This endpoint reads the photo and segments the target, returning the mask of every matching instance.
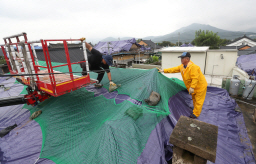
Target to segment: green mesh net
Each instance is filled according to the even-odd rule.
[[[25,105],[24,108],[29,109],[31,113],[39,110],[43,111],[41,115],[35,119],[41,126],[43,136],[43,140],[40,158],[47,158],[57,163],[107,163],[111,164],[116,163],[136,163],[144,148],[151,132],[160,121],[169,114],[168,103],[169,98],[182,90],[186,89],[182,83],[178,79],[170,80],[158,72],[157,69],[148,70],[130,69],[123,69],[111,68],[111,73],[113,81],[117,84],[123,84],[118,90],[118,94],[126,94],[135,99],[142,101],[142,105],[136,105],[128,101],[124,101],[120,104],[116,104],[114,99],[106,99],[104,96],[94,97],[94,93],[88,91],[84,88],[66,94],[59,97],[52,97],[35,107]],[[147,99],[152,91],[158,92],[161,96],[161,99],[157,106],[148,106],[143,99]],[[102,82],[107,89],[109,84],[106,74]],[[73,71],[81,72],[80,65],[73,65]],[[54,70],[64,72],[68,72],[67,67],[62,67]],[[91,78],[97,78],[97,73],[90,73]],[[44,61],[39,63],[44,66]],[[53,65],[57,65],[61,63],[53,63]]]

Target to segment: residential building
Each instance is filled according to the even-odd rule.
[[[245,35],[244,36],[236,39],[226,45],[227,46],[236,46],[247,45],[251,47],[252,47],[256,46],[256,41],[252,39]]]

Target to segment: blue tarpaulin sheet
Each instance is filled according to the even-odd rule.
[[[248,75],[255,76],[256,78],[256,54],[252,54],[250,55],[242,55],[237,58],[237,63],[236,63],[238,67],[248,73]]]
[[[141,46],[136,43],[136,41],[134,37],[133,39],[125,40],[116,41],[106,42],[100,42],[96,45],[93,48],[104,54],[109,54],[107,55],[117,52],[128,51],[130,50],[132,45],[135,44],[139,46]]]
[[[240,163],[244,164],[249,163],[255,163],[250,140],[248,137],[242,114],[234,110],[237,105],[235,101],[231,98],[229,96],[226,90],[213,87],[208,87],[207,93],[203,108],[199,120],[215,125],[219,127],[218,136],[216,162],[214,163],[225,164],[229,164]],[[53,162],[47,159],[41,159],[37,160],[39,157],[42,145],[42,134],[41,129],[38,123],[34,121],[29,121],[30,112],[26,109],[22,109],[22,105],[14,105],[16,106],[2,107],[0,109],[0,128],[5,128],[16,123],[18,127],[14,129],[8,134],[2,138],[0,138],[0,158],[1,164],[15,164],[19,163],[30,164],[36,163],[45,164],[52,164]],[[166,164],[168,160],[171,160],[172,154],[172,146],[168,141],[173,129],[181,115],[189,116],[193,108],[193,103],[191,97],[187,91],[182,91],[169,99],[169,109],[171,114],[164,118],[155,128],[151,133],[144,149],[137,161],[140,164],[148,163],[157,164]],[[109,93],[106,88],[96,89],[91,86],[86,86],[87,90],[95,93],[95,96],[103,95],[106,99],[115,99],[116,103],[118,104],[126,100],[130,101],[135,104],[140,104],[140,101],[132,99],[127,95],[118,94],[116,91]],[[12,88],[8,91],[0,90],[0,98],[7,97],[10,95],[15,96],[19,95],[23,88],[23,85],[19,84],[14,84],[15,79],[13,78],[6,80],[4,78],[0,78],[0,84],[7,84]],[[211,164],[209,160],[207,164]]]

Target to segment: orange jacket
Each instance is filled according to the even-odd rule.
[[[183,64],[182,64],[176,67],[165,69],[164,68],[164,73],[176,73],[181,72],[182,77],[184,82],[187,89],[188,91],[190,87],[193,88],[194,88],[194,92],[200,92],[206,89],[207,87],[207,82],[204,76],[201,71],[199,66],[195,65],[192,61],[190,61],[185,69]]]

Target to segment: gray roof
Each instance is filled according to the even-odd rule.
[[[155,43],[150,40],[140,40],[144,42],[148,45],[148,46],[154,49],[156,48],[157,49],[163,48],[161,46],[157,45],[155,44],[157,43]]]
[[[245,50],[242,51],[255,51],[256,50],[256,46],[249,48]]]
[[[54,62],[67,63],[65,51],[64,49],[56,48],[51,48],[50,50],[49,48],[50,59],[51,57],[51,62]],[[71,62],[76,62],[81,61],[84,57],[83,53],[83,49],[77,48],[69,48],[69,54]],[[45,59],[44,55],[43,50],[36,50],[36,53],[39,61],[40,60],[45,61]],[[87,49],[87,54],[89,55],[91,54]]]
[[[63,44],[61,43],[57,44],[49,43],[49,48],[64,48]],[[81,48],[82,47],[82,43],[76,43],[72,44],[67,44],[68,46],[68,48],[76,48],[74,47],[78,48]],[[94,47],[90,42],[89,44],[93,47]]]
[[[49,48],[64,48],[64,45],[61,43],[57,44],[49,43]],[[76,47],[78,48],[82,47],[82,44],[80,43],[76,44],[67,44],[69,49],[70,48]]]
[[[238,38],[228,43],[227,44],[227,45],[235,42],[241,39],[246,38],[250,40],[255,42],[256,41],[250,38],[245,35],[243,36]]]
[[[238,51],[238,56],[243,55],[256,54],[256,46],[249,48],[245,50]]]
[[[64,48],[48,48],[51,60],[51,62],[54,62],[67,63],[66,56]],[[78,48],[69,48],[69,54],[71,62],[76,62],[81,61],[84,57],[82,49]],[[38,59],[38,60],[45,61],[45,59],[44,54],[42,49],[37,49],[36,51],[35,49]],[[0,56],[3,56],[2,50],[0,48]],[[91,55],[91,51],[90,53],[87,49],[87,54],[90,55]]]
[[[256,54],[256,51],[238,51],[238,56],[245,55]]]
[[[247,45],[235,46],[220,46],[220,49],[238,49],[242,48],[246,46],[249,46],[250,48],[250,46],[246,44]]]
[[[237,46],[220,46],[220,49],[237,49]]]
[[[0,56],[4,56],[1,48],[0,49]]]

